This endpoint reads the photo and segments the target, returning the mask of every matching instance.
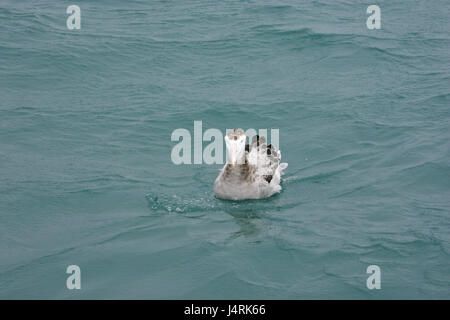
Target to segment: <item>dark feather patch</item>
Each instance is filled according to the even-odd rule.
[[[252,144],[256,144],[257,147],[259,147],[259,135],[255,135],[252,140]]]
[[[272,150],[272,146],[270,143],[267,147],[267,155],[271,155],[272,151],[271,148]]]

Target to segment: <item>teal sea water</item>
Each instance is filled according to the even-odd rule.
[[[80,1],[2,1],[0,5],[0,299],[67,299],[187,299],[207,298],[242,299],[337,299],[450,298],[450,28],[448,0],[378,1],[381,11],[381,30],[366,29],[368,1]],[[169,140],[174,129],[185,128],[193,132],[194,120],[202,120],[204,130],[211,128],[279,128],[283,161],[288,162],[282,192],[268,199],[238,202],[216,200],[212,187],[221,165],[173,165],[170,155],[175,142]],[[77,3],[81,9],[81,30],[66,29],[66,7]],[[81,267],[81,290],[66,289],[66,267],[73,264]],[[366,284],[368,265],[378,265],[381,270],[381,290],[368,290]]]

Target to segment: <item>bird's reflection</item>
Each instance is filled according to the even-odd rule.
[[[265,228],[265,220],[264,218],[265,212],[260,210],[256,211],[254,210],[249,209],[245,210],[232,210],[234,211],[227,210],[224,212],[232,216],[239,227],[239,230],[232,233],[229,240],[233,240],[242,237],[246,238],[249,242],[258,243],[262,241],[258,238],[263,232]]]
[[[240,237],[243,237],[252,242],[258,243],[262,241],[261,237],[267,229],[270,220],[269,216],[274,214],[274,206],[275,208],[280,195],[276,195],[268,199],[252,200],[238,201],[222,200],[218,200],[223,203],[227,203],[227,208],[222,211],[231,216],[240,228],[238,231],[232,233],[229,239],[233,240]]]

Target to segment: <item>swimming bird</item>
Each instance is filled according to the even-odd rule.
[[[288,165],[287,163],[280,163],[281,157],[281,152],[275,149],[271,144],[267,145],[265,137],[254,135],[251,144],[246,144],[247,137],[242,129],[234,129],[225,136],[227,155],[226,164],[221,170],[214,184],[214,193],[217,198],[233,200],[258,199],[269,197],[281,190],[280,182],[283,171]]]

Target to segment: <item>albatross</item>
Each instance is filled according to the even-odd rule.
[[[225,135],[227,154],[226,163],[220,172],[214,183],[214,192],[216,197],[222,199],[236,200],[253,199],[260,199],[269,197],[281,190],[280,182],[283,171],[288,165],[287,163],[280,163],[281,159],[281,152],[275,149],[271,144],[267,145],[265,137],[254,135],[250,144],[246,144],[247,137],[242,129],[234,129]]]

